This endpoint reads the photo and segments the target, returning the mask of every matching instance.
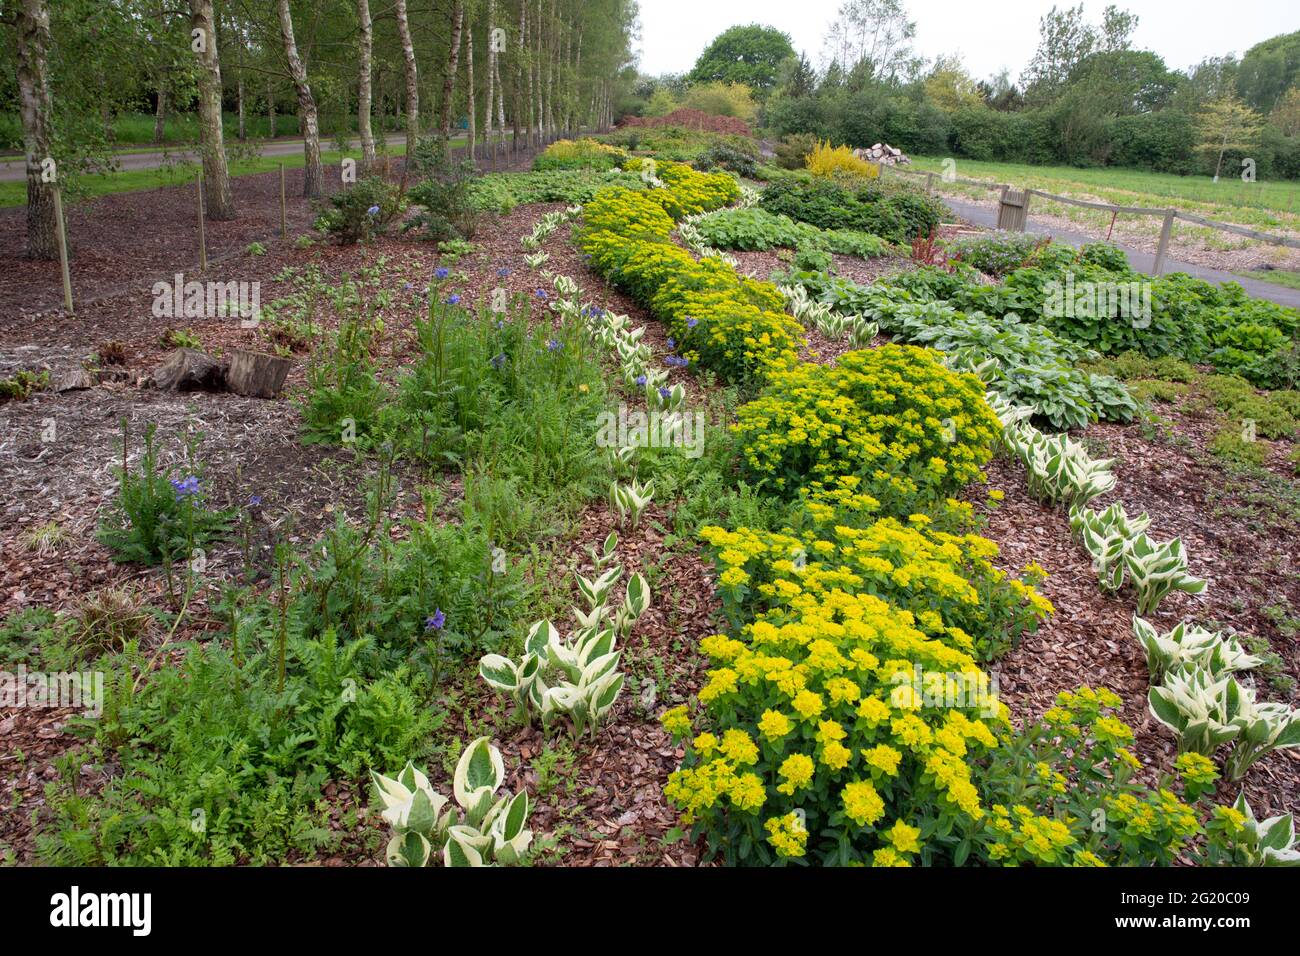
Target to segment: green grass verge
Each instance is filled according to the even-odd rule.
[[[197,168],[195,164],[186,163],[179,166],[141,170],[125,170],[112,173],[84,177],[79,184],[81,195],[87,199],[109,194],[159,188],[192,182]],[[232,176],[243,176],[276,171],[282,162],[286,169],[300,169],[306,164],[302,153],[297,152],[286,156],[263,157],[248,161],[231,163],[230,170]],[[26,180],[0,183],[0,208],[23,206],[26,202]],[[321,154],[324,165],[337,164],[345,154],[327,149]],[[405,144],[389,146],[389,155],[400,156],[405,154]],[[348,153],[355,158],[357,153]]]

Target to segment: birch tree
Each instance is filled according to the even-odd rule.
[[[418,78],[416,59],[410,31],[406,0],[396,0],[395,13],[405,69],[406,97],[406,154],[408,166],[414,154],[418,140],[420,120]]]
[[[357,0],[359,25],[358,102],[357,115],[362,154],[362,172],[365,176],[373,170],[376,160],[375,142],[371,126],[372,94],[371,63],[373,43],[373,27],[368,0]]]
[[[318,113],[305,67],[297,49],[289,0],[278,0],[278,18],[285,55],[296,90],[304,140],[305,165],[304,174],[304,195],[313,198],[323,195],[323,174],[320,150]]]
[[[54,184],[46,174],[46,161],[51,159],[52,130],[51,126],[52,104],[48,76],[48,56],[51,43],[49,13],[44,0],[22,0],[8,20],[16,29],[16,69],[27,181],[26,250],[30,258],[42,260],[57,259],[59,254],[57,227],[54,204]]]
[[[197,77],[199,91],[200,151],[203,170],[205,209],[208,218],[215,221],[228,221],[236,218],[225,152],[222,107],[222,84],[212,0],[190,0],[191,49],[195,52],[198,66]]]

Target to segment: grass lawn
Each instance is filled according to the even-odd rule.
[[[150,189],[192,182],[197,170],[197,164],[184,162],[174,166],[144,170],[128,170],[84,177],[79,184],[85,198],[92,198],[107,194]],[[304,167],[305,159],[301,151],[285,156],[262,157],[254,160],[230,163],[231,176],[241,176],[276,171],[282,162],[287,170]],[[26,205],[26,180],[0,183],[0,208]],[[321,155],[324,165],[337,164],[345,154],[326,149]],[[397,144],[389,146],[389,155],[405,155],[405,144]],[[349,156],[358,157],[360,152],[348,152]]]
[[[1091,197],[1118,204],[1164,207],[1175,201],[1179,208],[1200,213],[1206,210],[1229,214],[1233,222],[1283,227],[1294,224],[1294,215],[1300,212],[1300,181],[1261,181],[1245,183],[1235,176],[1224,176],[1217,185],[1210,177],[1183,176],[1127,169],[1089,169],[986,162],[956,159],[956,172],[959,177],[1008,183],[1016,187],[1027,186],[1068,196]],[[945,157],[913,157],[914,166],[922,170],[942,171]],[[946,192],[954,188],[948,184],[943,187]]]
[[[1237,272],[1236,274],[1245,277],[1275,284],[1294,289],[1300,289],[1300,272],[1276,269],[1274,270],[1254,270]]]

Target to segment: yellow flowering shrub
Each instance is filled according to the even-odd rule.
[[[998,545],[982,536],[937,531],[928,516],[917,514],[904,521],[871,517],[873,499],[854,492],[860,483],[856,477],[845,477],[829,492],[818,486],[805,502],[803,527],[778,533],[741,527],[732,531],[712,526],[700,530],[719,572],[719,590],[725,614],[734,626],[774,609],[789,608],[805,594],[819,598],[836,589],[873,594],[913,613],[914,626],[930,637],[946,641],[984,661],[1000,655],[1053,611],[1050,603],[1035,590],[1040,577],[1012,578],[993,566]],[[856,501],[858,512],[841,503],[845,498]]]
[[[944,634],[926,634],[913,614],[866,592],[855,594],[830,586],[797,594],[743,628],[738,639],[716,634],[701,645],[713,665],[699,694],[704,730],[688,742],[685,764],[671,775],[665,794],[730,862],[771,862],[797,857],[828,864],[880,864],[876,852],[895,865],[929,857],[926,836],[961,829],[978,832],[984,815],[972,768],[1007,728],[1005,709],[997,702],[974,658]],[[689,718],[678,709],[665,715],[664,724],[677,738],[690,738]]]
[[[804,362],[773,371],[763,395],[740,408],[736,425],[748,469],[786,495],[813,481],[829,482],[844,474],[862,477],[862,490],[880,500],[891,514],[909,514],[983,476],[980,467],[990,459],[1000,423],[985,401],[983,386],[976,376],[948,371],[931,350],[908,346],[890,345],[844,353],[833,367]]]
[[[873,179],[878,178],[880,170],[877,165],[855,156],[850,148],[844,145],[833,147],[829,141],[818,141],[811,152],[805,158],[805,166],[814,176],[831,177],[845,174]]]
[[[626,161],[626,154],[622,149],[585,137],[577,140],[562,139],[553,143],[534,160],[533,169],[538,170],[591,168],[598,169],[612,169]]]
[[[651,308],[656,317],[668,324],[682,357],[711,368],[732,382],[764,381],[774,369],[794,365],[803,342],[802,327],[784,311],[783,299],[773,285],[739,276],[733,267],[713,257],[697,261],[689,252],[670,241],[674,218],[722,205],[738,196],[736,182],[728,173],[701,174],[681,164],[659,163],[656,169],[666,188],[638,191],[615,186],[601,191],[584,209],[585,224],[578,241],[595,269]]]

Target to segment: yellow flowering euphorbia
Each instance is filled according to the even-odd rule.
[[[801,856],[829,863],[874,862],[875,851],[886,847],[901,860],[922,850],[924,831],[978,828],[985,813],[972,782],[971,762],[994,747],[1006,720],[973,658],[943,633],[932,636],[919,629],[914,615],[873,595],[829,587],[797,595],[787,604],[767,612],[741,631],[739,640],[715,635],[702,643],[715,662],[700,697],[709,729],[689,746],[683,767],[672,774],[665,792],[687,820],[709,830],[741,828],[758,858]],[[911,682],[915,674],[970,675],[971,699],[946,700]],[[756,775],[764,785],[764,800],[740,805],[735,794],[742,774]],[[802,834],[784,824],[793,812],[802,823]],[[740,840],[730,839],[723,850],[739,856]],[[665,716],[665,727],[681,730],[676,713]],[[893,703],[900,688],[908,690],[905,707]]]
[[[975,375],[954,373],[942,365],[934,351],[910,346],[888,345],[841,354],[834,366],[803,362],[773,372],[762,396],[740,408],[735,429],[741,437],[746,464],[756,476],[770,480],[775,488],[791,494],[812,481],[828,482],[847,474],[863,475],[863,490],[884,502],[893,514],[906,514],[943,497],[982,477],[981,466],[991,458],[994,441],[1000,432],[999,421],[985,401],[983,385]]]

